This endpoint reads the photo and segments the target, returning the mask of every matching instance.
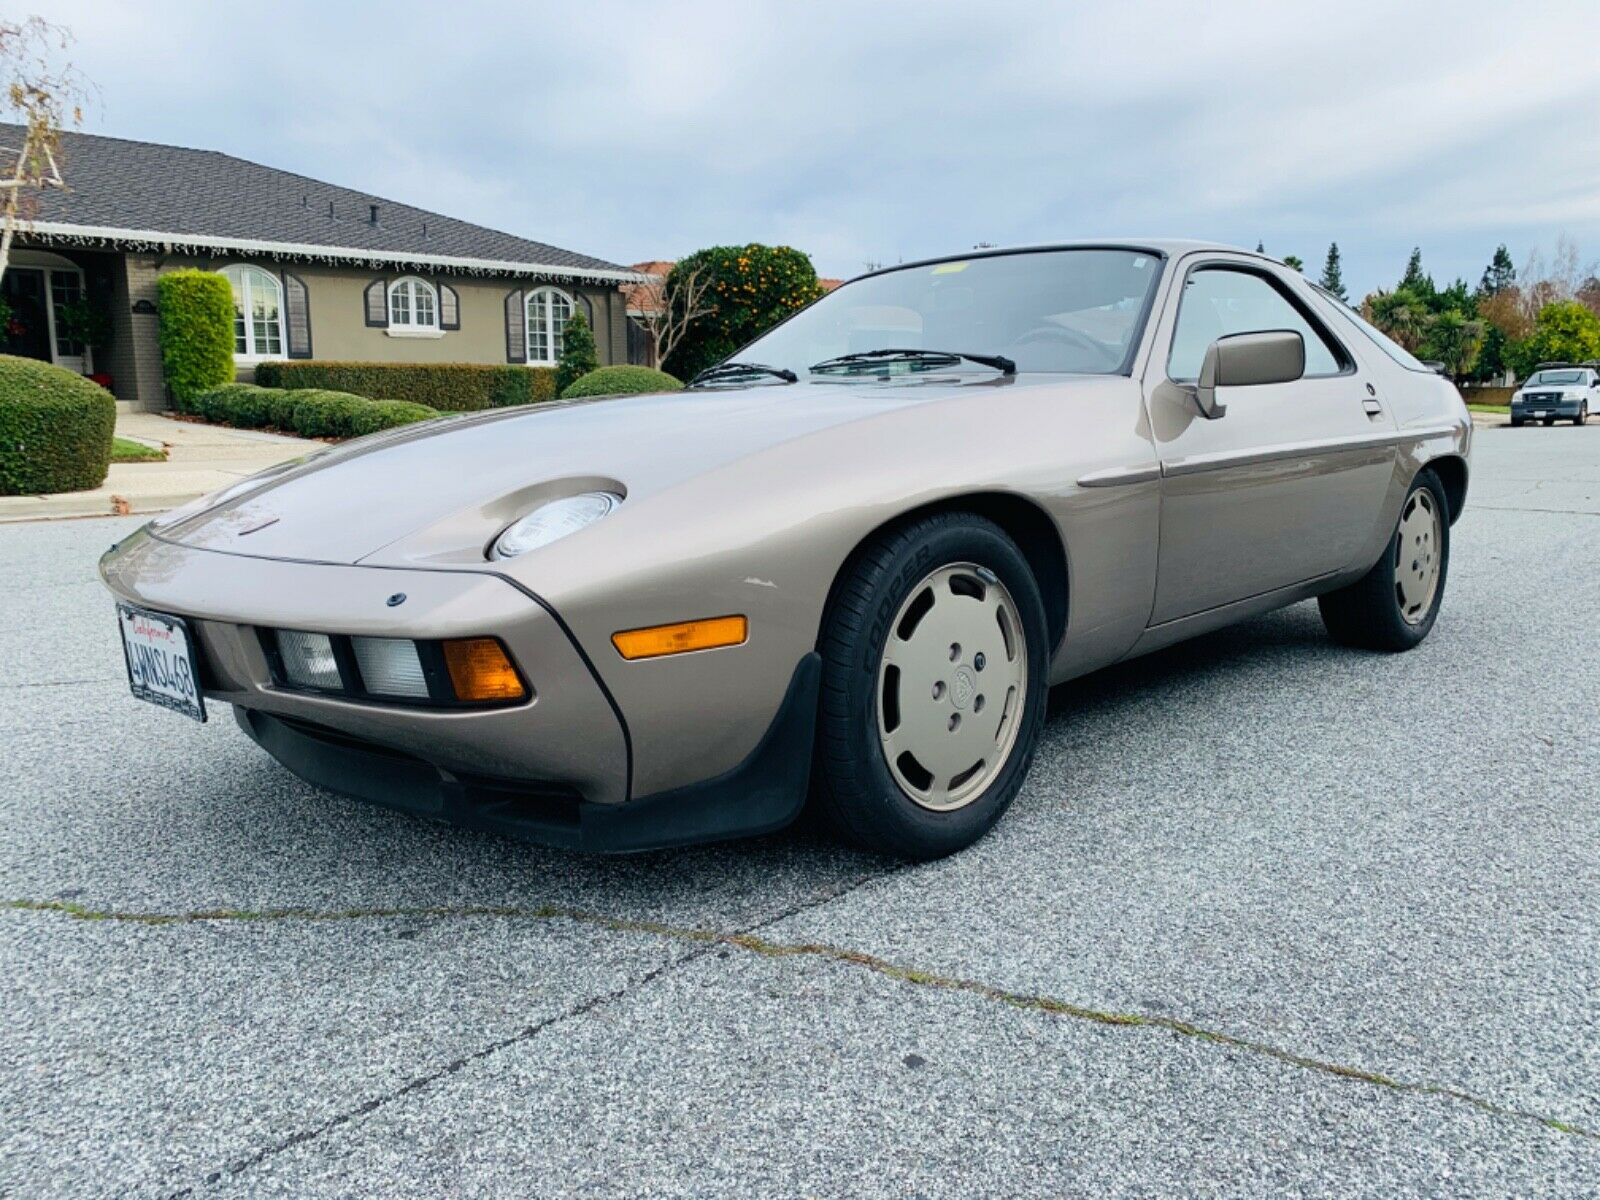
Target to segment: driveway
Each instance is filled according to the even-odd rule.
[[[210,492],[220,490],[278,463],[326,448],[324,443],[291,436],[178,420],[152,412],[119,412],[116,422],[116,435],[167,450],[166,461],[112,463],[100,488],[41,496],[0,496],[0,523],[51,518],[98,516],[114,513],[149,514],[175,507]]]
[[[618,860],[579,857],[425,823],[309,790],[259,753],[222,712],[200,727],[128,698],[108,599],[93,580],[96,555],[137,521],[85,521],[0,527],[0,754],[0,980],[0,1196],[969,1196],[1596,1195],[1600,1181],[1600,624],[1590,619],[1600,575],[1600,427],[1478,430],[1475,475],[1438,628],[1417,652],[1386,658],[1333,647],[1307,604],[1060,688],[1033,776],[1006,821],[971,852],[918,868],[851,853],[803,835]]]

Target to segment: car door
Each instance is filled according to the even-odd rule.
[[[1395,467],[1395,426],[1374,379],[1316,314],[1299,281],[1262,259],[1204,254],[1185,260],[1166,304],[1146,378],[1146,399],[1163,475],[1156,596],[1150,623],[1158,624],[1265,594],[1347,568],[1369,538]],[[1294,382],[1216,389],[1224,414],[1208,420],[1195,402],[1195,386],[1208,346],[1224,335],[1292,329],[1305,340],[1305,375]]]

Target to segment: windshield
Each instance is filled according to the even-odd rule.
[[[1548,370],[1535,373],[1528,381],[1528,384],[1546,385],[1565,385],[1580,384],[1584,382],[1585,377],[1583,372],[1578,370]]]
[[[1021,372],[1115,374],[1127,369],[1162,262],[1156,255],[1130,250],[1087,249],[1012,253],[896,269],[847,283],[741,350],[733,358],[807,374],[814,365],[843,356],[893,348],[1005,357]],[[926,370],[988,370],[979,363],[911,359],[897,364],[900,374]],[[884,373],[884,366],[868,362],[858,366],[862,373]],[[835,365],[817,376],[849,374],[853,368]]]

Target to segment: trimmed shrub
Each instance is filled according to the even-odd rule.
[[[599,368],[581,377],[562,393],[562,399],[680,391],[684,385],[676,378],[664,372],[641,366],[618,365]]]
[[[731,356],[737,350],[822,294],[813,265],[805,254],[792,248],[752,244],[741,247],[722,246],[701,250],[677,262],[669,276],[668,293],[679,297],[677,281],[695,269],[709,282],[705,298],[712,310],[691,323],[663,366],[680,379],[690,380],[700,371]]]
[[[559,395],[565,395],[567,391],[578,379],[600,367],[593,334],[582,311],[574,311],[565,326],[563,334],[563,348],[556,370],[555,388]]]
[[[391,428],[434,418],[440,415],[437,411],[426,406],[405,401],[378,400],[366,402],[356,413],[351,422],[350,436],[361,436]]]
[[[469,411],[547,401],[556,398],[555,370],[514,365],[480,364],[415,364],[325,361],[271,361],[256,366],[256,381],[263,386],[286,389],[321,389],[341,391],[373,399],[409,401],[441,411]]]
[[[115,401],[109,392],[72,371],[30,359],[0,355],[0,495],[31,495],[92,489],[104,482],[109,465],[115,421]]]
[[[213,272],[189,269],[162,274],[157,280],[160,342],[165,376],[173,398],[180,407],[197,394],[234,379],[234,296],[227,278]]]
[[[373,402],[352,394],[322,389],[296,389],[290,394],[293,398],[292,430],[305,437],[322,438],[341,438],[350,436],[357,415],[361,408]]]
[[[438,416],[437,411],[426,406],[396,401],[375,401],[351,394],[317,389],[282,390],[247,384],[227,384],[193,397],[185,410],[208,421],[243,428],[274,428],[310,437],[337,438],[353,437]]]

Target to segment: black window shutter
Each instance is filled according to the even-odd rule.
[[[527,332],[523,293],[520,288],[508,293],[505,298],[505,314],[507,361],[513,363],[525,363],[527,359],[526,336]]]
[[[309,296],[307,286],[301,278],[285,271],[282,278],[284,288],[285,308],[284,318],[286,354],[289,359],[308,359],[312,357],[312,340],[309,313]]]
[[[387,297],[387,281],[382,278],[373,280],[366,288],[364,293],[365,309],[365,324],[369,327],[387,327],[389,323]]]
[[[440,314],[440,329],[448,331],[460,329],[459,299],[456,290],[440,281],[437,285],[439,298]]]

